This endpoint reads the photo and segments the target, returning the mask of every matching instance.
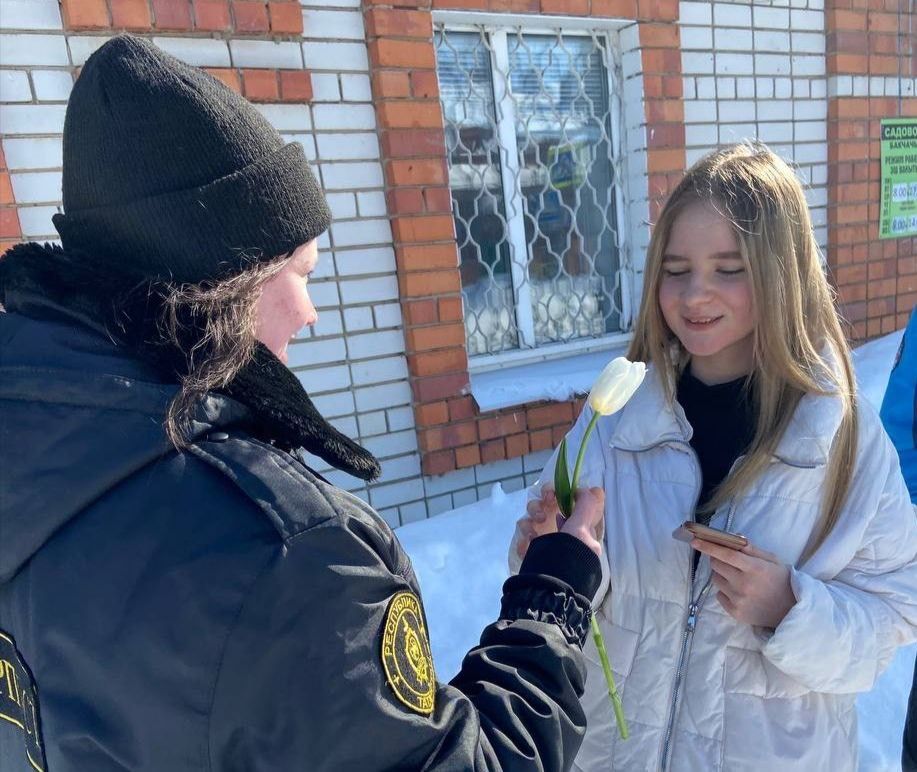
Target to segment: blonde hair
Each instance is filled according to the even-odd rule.
[[[674,400],[677,380],[690,357],[664,321],[658,299],[663,257],[675,219],[688,205],[698,202],[711,204],[732,224],[751,284],[757,320],[753,338],[753,369],[749,382],[756,412],[756,424],[751,444],[742,461],[718,487],[705,508],[711,510],[747,492],[767,466],[801,398],[806,394],[833,395],[843,402],[843,415],[830,452],[822,510],[803,557],[811,555],[833,529],[847,493],[855,459],[858,427],[855,403],[856,387],[850,353],[834,303],[834,295],[822,267],[802,187],[790,166],[761,143],[743,143],[718,150],[697,161],[670,195],[653,230],[647,256],[642,303],[627,358],[651,362],[660,373],[669,399]]]

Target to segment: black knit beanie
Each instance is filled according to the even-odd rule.
[[[52,218],[66,249],[152,279],[196,283],[236,275],[252,263],[282,255],[320,235],[330,225],[330,211],[299,143],[285,144],[278,133],[254,107],[215,78],[167,54],[145,39],[121,34],[107,42],[87,60],[75,84],[67,107],[63,146],[63,213]]]

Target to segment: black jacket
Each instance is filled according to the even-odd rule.
[[[0,313],[0,661],[17,682],[16,694],[0,704],[0,769],[74,770],[198,770],[567,769],[585,730],[579,700],[585,675],[579,646],[588,626],[588,597],[598,583],[598,561],[580,542],[561,533],[535,541],[520,574],[505,585],[500,621],[488,627],[451,685],[434,682],[418,585],[407,556],[386,524],[365,503],[329,484],[290,454],[251,434],[252,410],[229,397],[213,394],[201,405],[190,448],[179,454],[167,443],[161,425],[164,410],[175,390],[156,370],[59,306],[6,293],[7,313]]]

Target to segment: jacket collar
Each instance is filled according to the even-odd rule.
[[[187,339],[183,350],[163,339],[158,322],[167,286],[137,276],[129,276],[113,266],[100,267],[97,262],[55,246],[30,243],[15,246],[0,259],[0,306],[33,318],[44,318],[49,313],[72,323],[78,323],[102,335],[126,353],[156,371],[161,382],[176,384],[187,370],[187,352],[201,335],[193,318],[181,327]],[[286,450],[302,448],[324,459],[329,464],[362,479],[375,480],[380,474],[379,462],[366,450],[333,427],[318,412],[298,378],[263,345],[257,343],[251,359],[227,385],[205,399],[204,403],[241,403],[248,417],[245,428],[252,436]]]
[[[670,403],[666,397],[662,380],[657,369],[651,365],[641,386],[621,411],[610,441],[612,446],[629,451],[643,451],[667,442],[688,444],[694,432],[678,402]],[[783,435],[780,439],[774,453],[776,459],[791,466],[812,467],[826,464],[834,438],[843,417],[843,402],[837,394],[819,395],[807,394],[800,400]],[[835,370],[839,369],[836,356],[827,349],[823,354],[826,363]]]

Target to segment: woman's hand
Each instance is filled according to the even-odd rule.
[[[520,558],[524,557],[532,540],[544,534],[561,531],[577,537],[599,555],[601,551],[600,541],[604,523],[604,491],[600,488],[578,489],[575,494],[574,510],[569,519],[565,520],[561,514],[553,488],[546,486],[542,488],[541,498],[530,501],[527,505],[527,514],[518,521],[518,530],[517,551]]]
[[[789,568],[774,555],[749,545],[741,550],[735,550],[695,538],[691,543],[692,547],[710,557],[714,585],[718,590],[717,598],[727,613],[737,620],[750,625],[773,629],[777,627],[797,601],[791,587]]]
[[[529,501],[527,505],[527,513],[517,523],[519,534],[517,545],[517,551],[520,558],[524,557],[532,540],[547,533],[557,532],[560,528],[561,516],[554,489],[545,485],[542,489],[540,498]]]

